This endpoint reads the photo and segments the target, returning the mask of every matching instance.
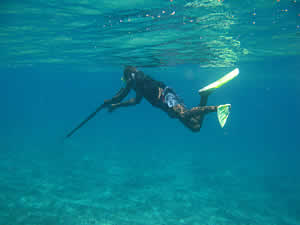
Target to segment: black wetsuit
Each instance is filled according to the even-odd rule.
[[[162,99],[160,98],[161,99],[158,98],[159,94],[159,88],[164,89],[165,89],[166,85],[163,82],[157,81],[146,75],[142,72],[141,73],[140,71],[135,73],[134,77],[129,83],[129,84],[133,90],[134,89],[138,96],[141,95],[150,103],[154,106],[157,107],[162,107]]]
[[[174,109],[174,106],[181,104],[183,110],[185,110],[185,106],[183,102],[176,94],[172,89],[167,86],[162,82],[153,79],[149,76],[145,75],[142,71],[134,71],[129,74],[126,83],[126,87],[121,89],[113,98],[105,101],[105,104],[112,104],[116,107],[125,107],[138,104],[142,100],[143,96],[151,105],[159,108],[168,113],[171,118],[177,117],[177,113]],[[128,94],[132,88],[136,93],[136,97],[124,102],[121,102]]]

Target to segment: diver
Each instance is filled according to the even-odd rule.
[[[185,105],[172,88],[168,87],[162,82],[153,79],[149,76],[138,70],[132,66],[126,66],[124,70],[124,74],[121,79],[125,82],[125,87],[121,88],[117,94],[112,98],[104,101],[104,103],[97,108],[96,111],[91,114],[65,137],[68,138],[88,121],[95,116],[98,112],[104,108],[107,108],[109,112],[113,112],[116,108],[134,106],[140,103],[144,97],[152,106],[159,108],[167,113],[171,118],[175,118],[182,122],[189,129],[194,132],[198,132],[202,126],[203,120],[206,114],[214,112],[217,112],[218,117],[221,127],[225,125],[231,106],[230,104],[215,106],[206,106],[208,97],[213,91],[238,75],[239,71],[236,69],[215,82],[199,90],[199,93],[201,97],[200,105],[189,109]],[[136,95],[135,97],[123,102],[122,101],[129,93],[131,90],[135,90]]]

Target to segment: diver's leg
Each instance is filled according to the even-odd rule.
[[[189,110],[182,104],[178,104],[174,106],[167,111],[170,117],[174,118],[178,118],[183,124],[194,132],[196,132],[200,130],[204,116],[207,113],[212,112],[216,112],[217,110],[217,106],[204,106],[207,104],[208,96],[206,95],[201,97],[201,99],[200,106],[196,107],[193,108]]]
[[[193,117],[197,117],[202,116],[208,113],[215,112],[217,112],[217,107],[219,106],[197,106],[199,107],[194,107],[191,109],[184,112],[184,117],[189,118]]]
[[[216,112],[217,112],[217,106],[197,106],[199,107],[194,107],[191,109],[185,112],[183,116],[185,121],[190,124],[191,123],[192,123],[194,128],[198,130],[202,127],[202,122],[203,124],[204,117],[207,113]]]
[[[206,96],[201,96],[200,106],[206,106],[208,99],[208,95],[204,95]]]
[[[182,117],[178,119],[185,125],[183,126],[185,126],[191,130],[191,131],[196,132],[200,131],[201,126],[200,125],[197,119],[195,118],[191,118],[187,119]]]
[[[180,104],[176,105],[177,106],[172,107],[172,111],[168,113],[170,117],[179,119],[184,125],[185,126],[194,132],[196,132],[200,130],[200,127],[198,122],[197,119],[193,118],[187,118],[185,115],[185,113],[189,110],[187,109],[186,109],[184,105]]]
[[[172,108],[176,118],[177,118],[188,128],[194,132],[196,132],[200,131],[204,115],[210,112],[216,112],[217,110],[217,106],[203,106],[195,107],[189,110],[184,107],[183,105],[179,104]]]
[[[172,106],[172,110],[176,116],[177,117],[186,117],[186,118],[194,116],[199,116],[199,114],[206,114],[210,112],[216,112],[217,110],[217,106],[206,106],[208,98],[208,96],[202,96],[201,99],[200,106],[194,107],[192,109],[188,110],[184,105],[180,104],[178,104],[173,107]]]
[[[203,95],[202,97],[201,95],[200,107],[206,106],[208,99],[208,95]],[[199,120],[200,127],[201,127],[204,119],[205,114],[203,114],[199,117],[198,121]]]
[[[207,113],[213,112],[217,112],[217,106],[205,106],[204,113],[200,114],[200,116],[196,116],[197,120],[198,119],[200,127],[202,127],[202,125],[204,118]]]

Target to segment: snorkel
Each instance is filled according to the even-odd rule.
[[[126,79],[125,81],[124,76],[121,77],[121,82],[122,80],[125,84],[126,83]]]

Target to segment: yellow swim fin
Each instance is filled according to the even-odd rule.
[[[222,129],[225,125],[228,117],[230,113],[231,105],[232,104],[226,104],[224,105],[219,105],[217,108],[217,116],[221,127]]]
[[[203,96],[204,95],[208,95],[210,94],[215,90],[228,82],[237,76],[238,76],[239,72],[239,69],[237,68],[235,69],[218,80],[199,90],[198,93]]]

